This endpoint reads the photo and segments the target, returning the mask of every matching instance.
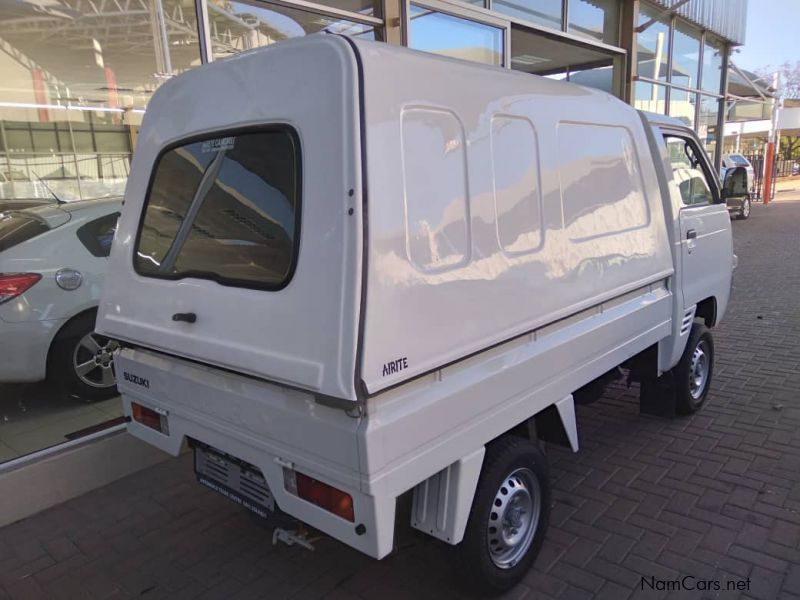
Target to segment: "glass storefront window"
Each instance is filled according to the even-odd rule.
[[[702,90],[719,94],[721,91],[721,76],[723,60],[723,54],[725,50],[725,45],[714,39],[707,34],[703,52],[702,81]]]
[[[492,10],[514,17],[554,29],[562,30],[562,0],[493,0],[492,5]]]
[[[568,32],[584,36],[610,44],[616,45],[618,41],[619,21],[617,0],[569,0],[568,13]]]
[[[700,97],[700,105],[699,118],[697,132],[707,151],[713,163],[718,140],[717,129],[717,124],[720,108],[720,99],[713,97],[702,95]]]
[[[151,2],[0,2],[0,36],[5,51],[0,52],[0,210],[36,211],[36,206],[54,203],[53,193],[65,201],[120,195],[124,191],[137,129],[151,95],[167,79],[201,63],[194,2],[185,0],[162,0]],[[102,394],[76,397],[64,387],[45,383],[19,384],[0,382],[0,462],[75,439],[123,422],[121,403],[110,388]],[[72,332],[80,339],[93,328],[94,315],[82,311],[88,306],[71,304],[68,296],[42,294],[25,300],[50,315],[46,328],[57,328],[58,350],[40,332],[39,320],[25,321],[27,338],[19,338],[5,351],[0,341],[0,365],[19,364],[18,368],[3,371],[4,377],[36,377],[36,370],[45,368],[32,357],[49,356],[59,363],[78,360],[77,347],[68,345],[62,332]],[[88,261],[100,260],[79,248],[82,242],[72,229],[56,227],[70,220],[54,220],[49,244],[58,244],[75,264],[60,263],[58,256],[36,256],[44,273],[65,267],[89,271]],[[8,338],[7,315],[16,308],[9,302],[0,305],[0,340]],[[109,200],[83,210],[119,212],[119,201]],[[10,361],[8,351],[26,347],[27,364]],[[57,207],[40,206],[58,215]]]
[[[504,32],[501,28],[435,11],[427,8],[412,4],[409,9],[409,46],[416,49],[452,57],[498,66],[504,65]]]
[[[381,17],[381,8],[382,2],[379,0],[313,0],[315,4],[332,7],[339,10],[343,10],[368,16]]]
[[[667,23],[657,20],[637,35],[637,75],[656,80],[666,81],[668,68],[669,44],[669,34],[670,28]],[[641,4],[639,20],[639,27],[658,17],[659,12]]]
[[[673,50],[671,82],[687,87],[698,88],[700,41],[700,32],[678,20],[673,37]]]
[[[260,2],[256,5],[238,1],[208,2],[208,11],[210,24],[212,53],[215,59],[221,58],[254,48],[268,45],[283,40],[320,32],[326,32],[356,36],[366,39],[375,39],[375,32],[373,26],[326,16],[308,11]]]
[[[663,114],[666,114],[666,87],[661,85],[653,84],[641,81],[635,82],[634,105],[636,109]]]
[[[569,75],[569,81],[577,84],[602,90],[608,93],[614,94],[614,69],[613,60],[610,59],[606,65],[580,70],[571,71]]]
[[[33,3],[0,3],[0,36],[9,49],[0,55],[0,155],[14,174],[6,173],[0,184],[0,201],[21,198],[50,198],[48,187],[64,200],[75,200],[123,193],[132,146],[132,135],[153,92],[166,79],[200,63],[194,6],[181,0],[164,0],[140,5],[82,3],[66,11],[42,11]]]
[[[684,122],[689,127],[694,128],[695,124],[695,108],[697,101],[697,94],[684,91],[673,87],[670,92],[669,112],[669,116],[677,118]]]

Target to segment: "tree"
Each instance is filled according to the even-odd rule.
[[[768,66],[757,70],[756,73],[761,80],[771,85],[776,70],[780,75],[780,82],[779,89],[780,95],[783,100],[795,100],[800,99],[800,61],[797,61],[793,64],[787,61],[780,66],[775,68]],[[783,135],[781,138],[781,143],[780,152],[785,159],[795,159],[800,158],[800,135],[791,136]]]
[[[800,99],[800,60],[793,64],[787,61],[780,66],[776,68],[769,66],[755,70],[761,80],[771,86],[776,70],[780,75],[780,84],[779,88],[780,94],[783,99]]]

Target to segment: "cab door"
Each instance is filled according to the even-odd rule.
[[[664,137],[672,170],[672,183],[677,189],[681,202],[679,214],[681,257],[681,279],[685,307],[690,307],[708,298],[715,298],[719,318],[725,309],[730,291],[732,271],[732,237],[730,220],[726,205],[721,196],[719,186],[707,157],[695,136],[689,132],[678,130],[664,130]]]

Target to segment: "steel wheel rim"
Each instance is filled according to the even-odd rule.
[[[748,217],[750,213],[750,201],[749,199],[745,199],[742,210],[742,215],[746,217]]]
[[[529,468],[518,468],[503,480],[495,494],[486,531],[489,554],[494,565],[501,569],[509,569],[518,564],[530,548],[537,529],[541,510],[541,487],[534,473]]]
[[[708,380],[710,365],[710,359],[706,342],[701,340],[695,348],[691,359],[689,376],[690,392],[692,399],[696,401],[701,399],[705,391]]]
[[[120,346],[117,342],[93,333],[88,333],[79,340],[74,349],[72,359],[73,370],[81,382],[91,387],[100,389],[113,387],[116,383],[113,367],[113,352]]]

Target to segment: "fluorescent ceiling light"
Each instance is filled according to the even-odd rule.
[[[536,56],[528,54],[521,54],[523,55],[512,56],[511,61],[512,63],[516,63],[524,65],[533,65],[546,63],[551,61],[551,59]]]
[[[38,109],[63,110],[74,110],[88,112],[99,112],[122,113],[126,112],[126,109],[109,107],[95,107],[72,105],[62,105],[54,104],[32,103],[6,102],[0,102],[0,108],[15,108]],[[135,112],[144,112],[144,109],[131,109]]]

